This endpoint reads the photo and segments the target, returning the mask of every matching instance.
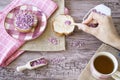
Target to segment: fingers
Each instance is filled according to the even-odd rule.
[[[94,20],[94,21],[98,21],[96,22],[101,23],[101,19],[102,20],[104,15],[98,14],[98,13],[94,11],[95,12],[91,12],[87,19],[84,21],[82,22],[85,24],[87,24]]]
[[[93,19],[93,14],[91,12],[87,19],[82,22],[82,23],[86,24],[90,23]]]
[[[92,14],[94,20],[95,20],[99,22],[101,20],[102,16],[102,15],[96,12],[92,12],[91,14]]]
[[[95,28],[88,27],[87,25],[83,24],[79,24],[78,27],[78,29],[82,30],[87,33],[94,34],[95,32]]]

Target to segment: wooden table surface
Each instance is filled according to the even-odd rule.
[[[38,54],[38,53],[43,56],[49,56],[53,58],[48,66],[41,68],[40,68],[33,70],[27,70],[22,73],[16,71],[16,69],[8,66],[7,68],[0,68],[0,80],[77,80],[78,77],[81,72],[85,67],[89,61],[92,56],[93,56],[95,52],[99,47],[102,43],[102,42],[97,39],[89,34],[80,31],[76,28],[73,34],[69,36],[66,37],[66,51],[50,52],[26,52],[23,54]],[[110,7],[112,10],[112,16],[116,26],[120,26],[120,0],[65,0],[66,7],[69,9],[70,13],[70,14],[75,20],[75,22],[81,22],[83,17],[88,10],[97,5],[103,3]],[[10,1],[11,0],[0,0],[0,9],[3,9]]]

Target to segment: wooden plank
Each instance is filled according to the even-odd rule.
[[[97,5],[100,4],[104,4],[112,9],[112,16],[114,19],[119,18],[120,20],[120,13],[119,15],[120,11],[120,1],[118,0],[65,0],[67,4],[66,6],[68,7],[72,16],[74,17],[75,21],[80,22],[85,14],[92,8]]]
[[[36,69],[31,71],[27,70],[22,73],[17,72],[16,70],[17,62],[21,61],[23,61],[24,64],[25,62],[26,64],[27,60],[21,60],[21,58],[20,57],[15,60],[16,62],[16,63],[13,62],[16,66],[4,68],[0,68],[0,80],[76,80],[82,71],[88,63],[90,59],[91,58],[102,43],[102,42],[97,39],[91,35],[78,30],[77,28],[76,28],[73,34],[69,36],[66,37],[66,51],[50,52],[25,52],[22,56],[26,57],[24,58],[30,57],[31,54],[35,54],[33,55],[39,54],[39,56],[43,56],[49,59],[50,61],[49,65],[45,67]],[[119,3],[120,3],[120,0],[65,0],[66,4],[66,6],[70,11],[70,15],[72,15],[75,20],[75,22],[81,22],[83,17],[89,9],[101,3],[109,4],[109,5],[114,3],[112,2]],[[113,13],[117,13],[118,14],[114,15],[114,20],[116,27],[119,27],[120,25],[120,18],[119,20],[120,14],[118,6],[116,10],[115,8],[112,9]],[[0,6],[2,10],[9,2],[8,0],[0,0]],[[34,56],[35,59],[38,56]],[[86,79],[80,79],[83,80],[88,80]],[[7,4],[4,4],[5,3]]]

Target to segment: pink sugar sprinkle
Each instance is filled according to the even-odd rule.
[[[15,22],[17,26],[18,27],[22,29],[28,29],[30,26],[31,28],[34,22],[34,18],[33,14],[27,11],[20,11],[17,15],[16,13],[16,18]]]
[[[36,66],[42,64],[47,64],[47,60],[44,58],[43,58],[30,62],[31,66]]]
[[[71,23],[72,22],[68,20],[66,21],[65,22],[66,25],[70,25]]]
[[[65,58],[56,58],[58,57],[52,59],[49,61],[53,64],[59,64],[65,61],[67,58],[63,57]]]
[[[91,23],[87,25],[90,27],[95,28],[98,26],[98,23],[95,24]]]
[[[68,8],[65,8],[64,11],[67,16],[69,13],[69,12]]]
[[[74,47],[80,48],[80,47],[85,45],[85,43],[81,41],[77,40],[79,41],[74,41],[70,44],[73,48]]]
[[[57,38],[52,37],[48,39],[48,41],[55,45],[59,44],[58,43],[58,42]]]

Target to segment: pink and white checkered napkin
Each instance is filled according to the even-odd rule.
[[[6,66],[15,59],[21,54],[25,51],[16,51],[25,43],[24,41],[20,41],[13,38],[9,35],[7,33],[5,30],[4,26],[4,22],[5,18],[9,11],[10,11],[17,6],[24,5],[32,5],[37,7],[41,9],[41,12],[42,10],[45,14],[47,18],[49,18],[51,14],[55,11],[57,7],[56,3],[55,3],[51,0],[13,0],[7,7],[0,12],[0,66],[6,67],[4,66]]]

